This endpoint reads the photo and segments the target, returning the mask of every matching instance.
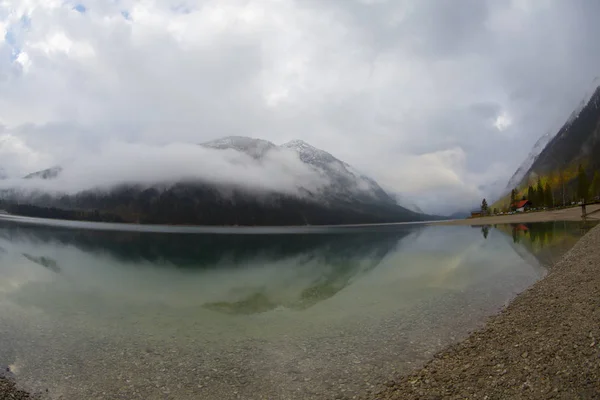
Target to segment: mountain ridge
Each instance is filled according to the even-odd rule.
[[[119,184],[105,191],[87,190],[73,194],[63,194],[52,196],[46,193],[32,193],[25,202],[18,192],[4,193],[4,200],[13,203],[13,212],[38,216],[50,216],[54,214],[66,219],[88,218],[127,222],[208,225],[307,225],[400,222],[414,221],[436,218],[404,208],[374,180],[361,174],[348,164],[336,158],[329,153],[300,140],[291,141],[278,146],[266,140],[237,136],[231,136],[199,144],[201,146],[219,151],[234,151],[244,153],[261,166],[271,156],[296,154],[302,164],[324,179],[328,183],[316,191],[303,187],[298,187],[298,195],[268,191],[252,190],[231,184],[209,183],[200,179],[180,181],[159,185],[141,185],[134,182]],[[26,175],[27,180],[59,180],[69,167],[58,166]]]
[[[600,171],[600,86],[597,86],[582,102],[570,115],[554,136],[547,133],[539,139],[530,154],[508,182],[507,191],[517,188],[520,196],[525,195],[528,186],[533,186],[538,179],[542,181],[543,185],[549,184],[554,199],[559,198],[563,201],[579,201],[576,194],[577,178],[579,166],[591,177],[594,173]],[[508,207],[508,200],[506,195],[494,204],[505,208]],[[597,77],[594,82],[599,82]],[[546,141],[545,146],[540,146]]]

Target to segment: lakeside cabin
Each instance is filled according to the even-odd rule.
[[[471,211],[471,218],[475,218],[482,217],[483,215],[481,211],[479,210],[477,211]]]
[[[525,199],[514,203],[513,206],[516,212],[523,212],[527,211],[532,207],[532,203],[528,200]]]

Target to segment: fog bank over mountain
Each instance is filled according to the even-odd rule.
[[[71,194],[92,189],[105,190],[120,184],[137,184],[144,185],[165,184],[183,181],[198,181],[236,186],[255,191],[264,191],[300,195],[300,188],[316,192],[329,183],[327,178],[323,176],[315,169],[303,163],[294,151],[282,149],[271,151],[259,160],[247,154],[231,149],[219,150],[193,144],[177,143],[161,146],[112,142],[95,153],[84,154],[61,166],[63,170],[52,179],[27,179],[13,178],[0,181],[0,188],[17,188],[25,190],[40,190],[52,193],[66,193]]]
[[[396,197],[390,195],[375,181],[329,153],[300,140],[294,140],[278,146],[266,140],[237,136],[231,136],[199,144],[172,144],[165,146],[155,146],[112,143],[98,152],[73,159],[68,163],[28,174],[21,178],[0,180],[1,205],[10,213],[36,217],[114,222],[198,225],[324,225],[418,221],[436,217],[413,211],[416,205],[402,206]]]

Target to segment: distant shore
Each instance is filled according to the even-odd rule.
[[[488,225],[508,223],[542,222],[557,221],[577,221],[581,220],[581,206],[577,206],[563,209],[522,213],[517,213],[510,215],[504,215],[484,217],[445,221],[439,221],[433,222],[433,224],[446,225]],[[588,213],[600,209],[600,204],[588,205],[586,209]],[[590,220],[600,220],[600,212],[588,217]]]
[[[600,226],[596,226],[581,239],[551,270],[548,276],[517,297],[502,313],[490,319],[483,329],[474,333],[465,340],[439,353],[419,371],[389,383],[385,389],[374,397],[379,400],[392,399],[568,399],[600,399],[600,278]],[[554,216],[550,213],[546,213],[546,220],[552,220]]]

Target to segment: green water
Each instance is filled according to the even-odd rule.
[[[553,223],[480,227],[408,225],[305,229],[225,229],[191,233],[94,230],[92,223],[72,229],[13,221],[0,221],[0,365],[9,365],[19,384],[31,390],[43,391],[50,398],[83,399],[103,398],[176,399],[332,398],[377,390],[384,382],[423,363],[444,346],[466,336],[520,292],[545,275],[549,267],[589,228],[578,223]]]

